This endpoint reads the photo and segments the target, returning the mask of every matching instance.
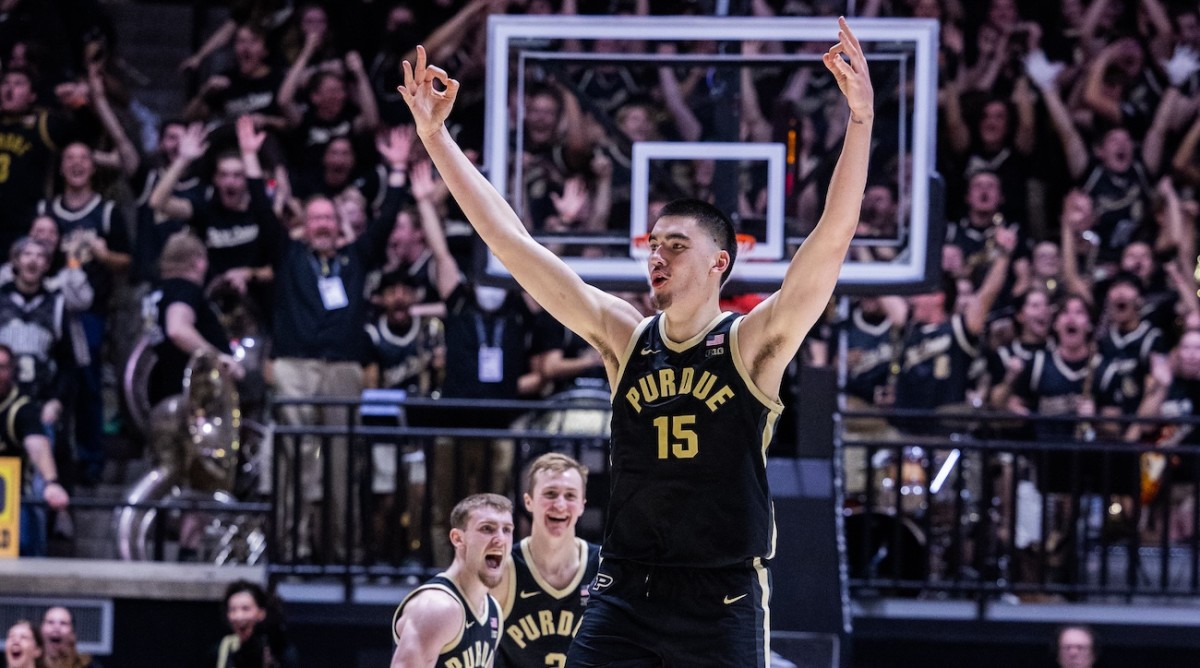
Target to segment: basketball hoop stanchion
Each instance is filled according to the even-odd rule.
[[[750,234],[738,233],[735,237],[738,248],[738,255],[741,256],[754,248],[756,243],[756,237]],[[633,237],[633,248],[637,257],[649,256],[649,233],[646,233]]]

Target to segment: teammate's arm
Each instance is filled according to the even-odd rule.
[[[467,158],[451,138],[444,124],[460,86],[440,68],[427,65],[424,47],[418,46],[416,64],[404,61],[404,84],[398,88],[412,112],[418,133],[441,176],[471,224],[520,285],[557,319],[600,349],[611,369],[617,367],[617,356],[642,318],[632,306],[587,284],[563,261],[533,239],[509,204]]]
[[[872,87],[862,47],[844,19],[839,19],[839,41],[823,57],[824,64],[834,76],[850,107],[850,115],[842,152],[833,173],[824,211],[817,225],[790,262],[780,289],[748,314],[739,330],[739,351],[757,385],[769,393],[777,390],[786,366],[809,330],[823,312],[836,284],[841,266],[860,218],[861,200],[865,189],[874,111]]]
[[[463,629],[464,613],[460,604],[447,593],[435,590],[427,590],[418,594],[405,605],[403,613],[395,623],[395,631],[398,641],[391,664],[391,668],[433,668],[442,649],[459,635]]]

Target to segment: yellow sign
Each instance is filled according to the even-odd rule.
[[[21,481],[22,463],[19,457],[0,457],[0,558],[15,558],[19,556],[20,502],[22,486]]]

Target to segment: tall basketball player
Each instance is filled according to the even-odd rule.
[[[837,43],[822,57],[851,108],[844,144],[830,184],[825,210],[816,228],[791,260],[780,289],[743,317],[720,312],[717,296],[736,259],[735,232],[728,217],[707,203],[688,199],[665,205],[650,232],[648,267],[651,293],[662,313],[645,319],[630,304],[587,284],[564,262],[534,240],[513,210],[454,142],[444,125],[460,87],[444,70],[429,65],[420,46],[415,63],[404,63],[404,84],[398,88],[412,112],[419,137],[470,223],[514,277],[548,312],[595,347],[603,358],[613,395],[611,463],[612,486],[601,563],[582,624],[565,664],[572,666],[765,666],[769,655],[769,575],[765,563],[774,551],[774,518],[765,475],[765,458],[782,406],[777,398],[784,370],[829,300],[858,222],[866,179],[873,116],[873,92],[862,47],[842,18]]]

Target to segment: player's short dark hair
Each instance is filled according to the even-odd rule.
[[[483,507],[491,508],[500,512],[512,513],[513,507],[512,502],[506,497],[492,493],[481,493],[469,496],[457,503],[450,514],[450,526],[456,529],[465,530],[472,512]]]
[[[722,285],[726,282],[734,266],[737,254],[736,231],[730,218],[718,208],[707,202],[693,198],[684,198],[671,201],[664,205],[658,215],[658,219],[668,216],[690,217],[703,229],[710,233],[715,243],[729,254],[729,263],[721,278]]]
[[[525,492],[532,494],[534,486],[535,475],[540,472],[561,473],[570,470],[576,470],[580,475],[583,487],[583,492],[585,497],[589,469],[570,456],[561,453],[551,452],[542,455],[535,459],[527,468],[525,478]]]

